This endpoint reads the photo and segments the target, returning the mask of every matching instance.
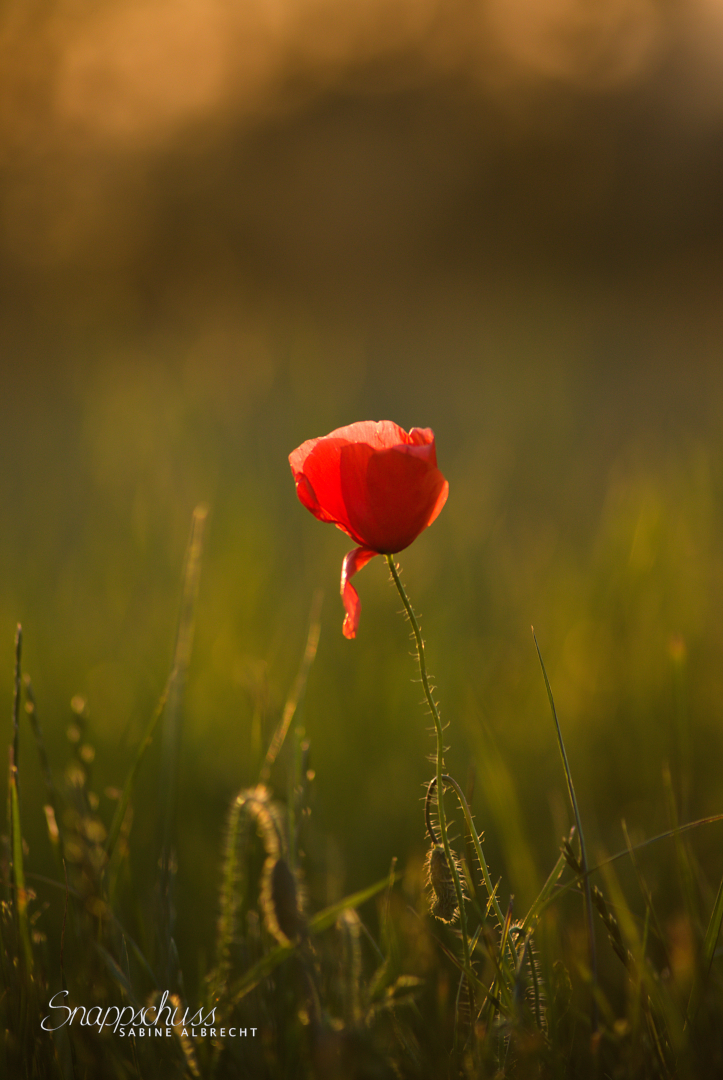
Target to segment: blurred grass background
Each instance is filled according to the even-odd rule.
[[[721,699],[723,635],[722,466],[723,17],[713,0],[620,0],[594,8],[571,0],[522,0],[465,5],[423,0],[141,3],[32,5],[10,2],[0,18],[0,647],[1,694],[9,724],[14,623],[24,624],[26,660],[55,769],[65,761],[71,696],[87,698],[97,791],[120,784],[168,672],[191,510],[203,500],[211,509],[185,715],[179,859],[179,951],[191,985],[211,947],[224,812],[233,793],[251,782],[299,662],[314,588],[326,588],[319,650],[303,714],[316,776],[314,817],[307,841],[317,903],[329,902],[423,852],[422,789],[431,749],[405,626],[380,559],[358,578],[364,611],[356,643],[342,639],[338,579],[347,539],[315,522],[296,501],[286,456],[302,440],[365,417],[433,427],[451,498],[441,518],[400,560],[423,626],[452,747],[447,763],[462,783],[477,768],[475,806],[493,873],[524,907],[570,825],[560,763],[529,627],[534,624],[551,678],[591,848],[621,849],[620,817],[641,837],[667,828],[661,772],[669,761],[686,819],[723,810]],[[42,782],[27,729],[21,736],[21,795],[30,869],[54,874],[41,811]],[[158,755],[143,764],[134,829],[137,880],[153,881]],[[692,840],[707,874],[720,879],[720,835],[715,826]],[[652,883],[667,889],[663,854],[645,864]]]

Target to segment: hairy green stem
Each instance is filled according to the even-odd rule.
[[[454,788],[464,815],[468,831],[470,833],[489,897],[489,904],[493,909],[503,935],[507,917],[500,906],[495,887],[493,886],[479,836],[476,830],[467,800],[459,784],[451,775],[443,774],[441,778],[443,782]],[[507,975],[511,977],[509,982],[514,982],[514,969],[518,962],[516,951],[513,943],[507,935],[506,942],[506,948],[501,948],[499,960],[501,967],[505,968]],[[434,777],[430,784],[430,789],[438,782]],[[512,968],[508,966],[511,960]]]
[[[433,718],[436,736],[436,771],[438,822],[446,859],[453,877],[460,917],[465,966],[466,970],[471,970],[469,944],[463,893],[456,862],[452,856],[448,838],[444,802],[444,791],[442,778],[445,770],[444,760],[443,729],[438,706],[434,699],[427,671],[424,644],[419,623],[400,577],[393,555],[387,554],[386,558],[393,579],[401,598],[412,628],[416,646],[421,678],[426,700]]]

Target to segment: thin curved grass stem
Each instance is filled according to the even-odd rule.
[[[385,555],[388,565],[413,630],[416,646],[421,678],[426,699],[433,718],[436,736],[436,769],[438,820],[445,855],[453,877],[459,911],[463,945],[465,968],[471,971],[471,962],[463,891],[456,863],[453,859],[448,839],[443,795],[444,791],[441,779],[444,773],[443,740],[443,730],[439,710],[432,693],[427,672],[424,644],[419,623],[400,577],[393,555]]]

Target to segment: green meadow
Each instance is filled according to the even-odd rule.
[[[723,1071],[720,929],[723,834],[723,812],[723,397],[718,120],[702,108],[671,116],[663,85],[678,53],[613,85],[540,75],[516,90],[424,66],[412,44],[293,67],[260,107],[226,102],[149,130],[134,113],[120,134],[89,112],[42,114],[55,91],[31,62],[43,53],[13,24],[37,104],[7,112],[0,247],[0,713],[18,772],[9,780],[2,856],[4,981],[0,1001],[8,1077],[712,1077]],[[343,639],[339,576],[349,537],[312,519],[296,498],[287,455],[304,440],[364,418],[432,428],[450,495],[439,519],[396,559],[421,625],[443,723],[446,770],[466,792],[504,921],[498,924],[453,790],[446,796],[452,844],[466,860],[471,969],[462,958],[459,927],[432,919],[425,879],[425,798],[436,748],[409,627],[383,557],[355,578],[363,608],[356,641]],[[86,1027],[41,1035],[51,996],[66,988],[71,1006],[144,1007],[164,993],[258,1034],[244,1042],[180,1035],[144,1043]],[[533,628],[556,707],[584,832],[589,876],[582,869],[572,806]],[[274,858],[290,870],[286,913],[269,877]],[[598,973],[592,977],[585,881],[605,897],[591,900]],[[285,737],[272,766],[263,766],[279,728]]]

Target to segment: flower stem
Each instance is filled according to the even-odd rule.
[[[438,819],[440,833],[447,863],[453,876],[460,917],[460,925],[462,934],[465,968],[471,971],[470,953],[463,893],[456,862],[452,856],[448,838],[444,802],[443,777],[445,773],[443,735],[443,729],[438,706],[432,692],[427,671],[424,644],[419,623],[400,577],[393,555],[386,554],[386,558],[393,579],[402,601],[414,635],[421,678],[426,700],[433,718],[436,736],[436,776]]]

